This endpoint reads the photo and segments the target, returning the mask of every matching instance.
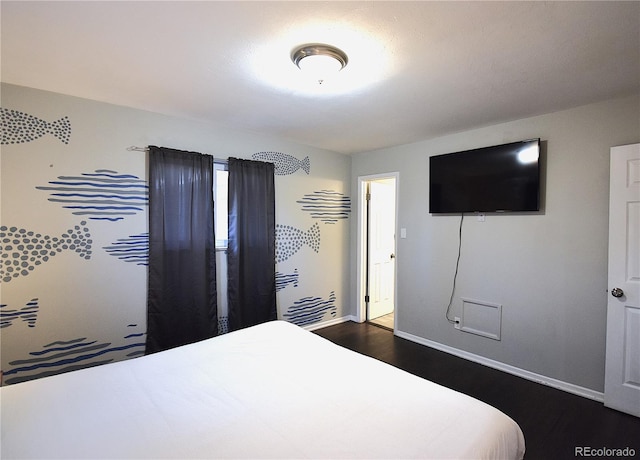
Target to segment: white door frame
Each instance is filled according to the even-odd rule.
[[[357,248],[357,262],[356,266],[357,288],[357,299],[356,318],[357,322],[364,322],[367,318],[366,304],[365,300],[366,288],[366,255],[367,251],[366,228],[367,209],[366,200],[366,186],[368,182],[384,179],[395,179],[395,215],[394,217],[397,236],[398,208],[399,172],[380,173],[379,174],[362,176],[358,176],[358,205],[357,240],[356,244]],[[397,316],[397,262],[394,272],[394,324],[396,324]],[[397,261],[397,238],[395,238],[394,245],[394,252]]]

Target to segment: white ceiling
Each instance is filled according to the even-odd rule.
[[[298,142],[347,154],[403,144],[506,121],[564,109],[640,91],[640,2],[403,2],[399,1],[323,2],[116,1],[40,2],[1,0],[1,81],[142,109],[201,120],[291,139]],[[335,78],[320,85],[305,80],[289,58],[296,46],[316,42],[333,44],[349,54],[349,64]]]

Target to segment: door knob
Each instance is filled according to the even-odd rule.
[[[624,291],[622,289],[618,288],[613,288],[611,291],[611,295],[617,298],[621,297],[624,295]]]
[[[390,259],[394,259],[395,258],[395,254],[393,253],[391,254],[390,255]]]

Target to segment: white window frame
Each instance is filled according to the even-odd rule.
[[[214,221],[215,235],[216,239],[215,244],[216,250],[226,250],[228,246],[228,166],[227,162],[214,162],[214,178],[213,182],[214,208]]]

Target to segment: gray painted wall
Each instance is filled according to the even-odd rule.
[[[399,171],[398,228],[407,228],[407,239],[397,239],[397,330],[529,371],[599,392],[604,388],[607,282],[609,148],[640,141],[640,100],[637,95],[526,119],[500,124],[418,143],[354,155],[352,159],[352,190],[355,216],[357,181],[359,176]],[[502,339],[498,341],[456,330],[445,320],[457,255],[459,216],[433,216],[428,213],[428,156],[538,137],[545,145],[544,211],[527,215],[487,214],[485,222],[479,222],[474,215],[465,216],[460,267],[451,317],[460,315],[461,296],[502,305]],[[356,274],[356,222],[352,219],[351,273]],[[351,285],[352,305],[357,305],[356,278],[354,274]]]

